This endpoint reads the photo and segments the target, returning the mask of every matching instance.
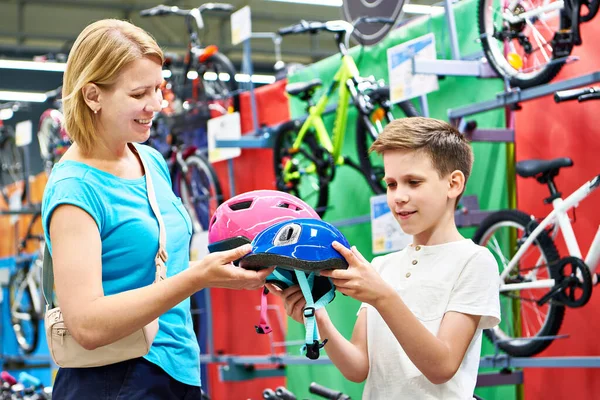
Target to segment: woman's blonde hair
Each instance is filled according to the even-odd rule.
[[[162,64],[164,60],[163,52],[151,35],[142,29],[128,22],[115,19],[104,19],[91,24],[82,31],[76,40],[70,52],[63,80],[63,107],[66,129],[72,141],[77,143],[84,153],[89,153],[97,140],[98,130],[94,113],[86,103],[83,96],[82,89],[89,82],[105,88],[115,83],[122,69],[133,61],[146,57],[153,57]]]

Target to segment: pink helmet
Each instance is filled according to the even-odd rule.
[[[298,198],[287,193],[274,190],[257,190],[235,196],[220,205],[215,212],[209,224],[209,244],[241,237],[247,238],[248,242],[252,241],[257,234],[276,223],[287,220],[298,218],[311,218],[320,219],[319,215],[307,204]]]

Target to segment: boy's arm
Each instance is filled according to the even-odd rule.
[[[459,310],[450,309],[445,313],[437,336],[431,333],[410,310],[393,287],[381,277],[356,248],[348,249],[335,241],[332,246],[345,257],[349,265],[347,270],[322,271],[321,275],[331,278],[338,291],[344,294],[369,304],[376,308],[410,359],[429,381],[435,384],[445,383],[454,376],[462,361],[481,319],[481,314],[471,314],[463,311],[477,307],[463,307]],[[497,280],[491,276],[493,271],[497,278],[497,267],[495,261],[486,263],[488,272],[468,274],[485,266],[475,261],[464,276],[472,281],[491,282],[486,293],[497,292],[497,287],[492,287]],[[462,285],[468,293],[470,286]],[[482,276],[490,279],[479,280]]]
[[[433,335],[412,313],[396,292],[392,290],[383,295],[374,305],[410,359],[429,381],[435,384],[445,383],[453,377],[460,366],[482,316],[449,311],[443,317],[437,336]]]
[[[325,348],[330,359],[348,380],[356,382],[361,382],[365,380],[369,369],[367,349],[366,318],[366,309],[361,310],[355,324],[351,340],[349,341],[342,336],[332,323],[325,309],[322,308],[316,311],[316,319],[321,338],[328,339]],[[297,322],[303,323],[303,310],[306,304],[299,285],[294,285],[282,290],[271,284],[266,284],[269,291],[283,300],[286,313]]]
[[[316,314],[317,323],[319,328],[320,336],[328,340],[325,348],[330,359],[343,375],[347,379],[354,382],[363,382],[367,377],[369,370],[369,366],[367,346],[367,329],[366,324],[367,316],[367,312],[366,308],[362,308],[359,312],[350,341],[343,337],[334,326],[325,309],[318,310]]]

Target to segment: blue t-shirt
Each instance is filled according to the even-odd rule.
[[[52,247],[49,235],[50,218],[56,207],[63,204],[74,205],[86,211],[96,222],[102,242],[102,285],[106,296],[152,284],[155,276],[154,258],[157,252],[159,232],[158,223],[148,201],[145,176],[137,179],[124,179],[79,162],[66,160],[55,165],[45,189],[42,207],[42,217],[46,242],[51,253]],[[159,329],[150,351],[144,358],[159,366],[175,379],[189,385],[200,386],[200,372],[199,347],[193,330],[189,297],[159,317]],[[191,221],[180,199],[173,194],[168,168],[162,156],[155,150],[145,145],[135,145],[144,160],[152,177],[156,198],[166,228],[168,257],[167,266],[167,276],[173,276],[189,266],[189,243],[192,231]]]

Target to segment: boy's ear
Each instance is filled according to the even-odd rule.
[[[455,199],[463,193],[465,186],[465,177],[462,171],[456,170],[449,175],[448,180],[449,189],[448,194],[449,199]]]
[[[92,111],[99,111],[101,107],[100,101],[101,93],[100,88],[96,84],[92,83],[88,83],[81,89],[84,100],[88,106]]]

